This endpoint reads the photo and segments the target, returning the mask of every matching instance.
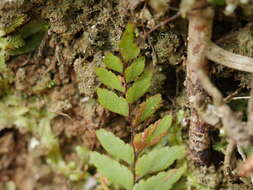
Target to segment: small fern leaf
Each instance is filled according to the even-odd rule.
[[[25,42],[24,46],[20,46],[22,47],[16,49],[10,50],[8,52],[9,55],[19,55],[31,52],[37,49],[44,37],[45,33],[46,32],[41,32],[37,33],[33,35],[29,38],[29,41],[28,38]]]
[[[142,180],[134,186],[133,190],[170,190],[173,186],[183,175],[186,171],[186,169],[187,167],[185,163],[181,168],[169,170],[168,172],[160,172],[158,175],[154,176],[151,177],[146,180]]]
[[[146,93],[151,85],[152,75],[152,71],[146,70],[141,77],[135,82],[134,83],[128,90],[126,94],[126,98],[129,104],[130,103],[134,103],[136,101]]]
[[[22,26],[20,25],[24,24],[27,19],[27,16],[23,14],[19,14],[21,15],[17,15],[15,19],[11,22],[13,23],[8,24],[10,25],[0,30],[0,37],[4,36],[10,33],[15,31],[17,27]]]
[[[14,49],[19,48],[23,46],[24,46],[25,43],[22,38],[18,35],[14,36],[6,37],[6,41],[7,41],[5,48],[6,49]]]
[[[158,122],[158,126],[157,124],[156,128],[152,134],[149,138],[149,141],[151,141],[159,137],[163,134],[167,133],[168,129],[171,127],[172,121],[172,117],[171,115],[167,115],[165,116],[160,120]],[[152,126],[153,125],[149,126],[152,127]]]
[[[104,60],[104,64],[105,64],[107,68],[117,72],[122,73],[123,71],[123,65],[119,57],[116,56],[111,53],[107,53],[105,56]]]
[[[125,89],[122,84],[119,78],[113,73],[104,68],[96,68],[95,71],[96,75],[98,76],[100,81],[108,87],[114,89],[118,90],[122,92],[126,91],[125,90]]]
[[[23,40],[24,39],[25,39],[29,37],[38,33],[45,32],[47,31],[49,27],[48,23],[43,20],[37,19],[31,21],[25,25],[20,29],[19,34]]]
[[[7,42],[6,38],[0,38],[0,46],[1,52],[6,49],[6,46]]]
[[[2,73],[7,70],[7,67],[5,63],[5,55],[4,51],[0,51],[0,73]]]
[[[154,145],[158,143],[162,138],[168,134],[168,130],[172,123],[172,118],[169,114],[162,119],[157,121],[144,130],[144,132],[136,134],[134,137],[134,141],[133,144],[136,151],[139,152],[146,148]]]
[[[161,171],[167,169],[170,165],[174,163],[175,160],[182,159],[185,155],[185,147],[183,146],[175,146],[171,147],[163,147],[159,149],[156,149],[141,157],[137,160],[136,167],[136,174],[141,177],[147,174],[156,172]]]
[[[122,56],[124,60],[124,61],[128,61],[133,59],[137,57],[139,55],[140,51],[139,47],[137,45],[134,40],[134,34],[135,26],[132,24],[128,24],[126,28],[126,29],[123,34],[119,45],[119,49]]]
[[[145,102],[140,105],[140,109],[143,110],[142,114],[140,116],[139,122],[141,122],[147,119],[152,116],[161,105],[162,101],[161,95],[159,94],[152,96],[148,98]]]
[[[101,105],[105,108],[112,112],[117,113],[124,116],[128,116],[129,112],[129,108],[126,99],[123,98],[118,96],[113,92],[106,89],[104,89],[98,88],[97,90],[98,100]]]
[[[145,57],[140,57],[133,61],[133,63],[126,69],[125,74],[126,82],[131,82],[135,80],[143,71],[145,66]]]
[[[118,159],[120,159],[125,161],[129,164],[132,164],[134,160],[134,153],[133,149],[129,144],[125,144],[121,139],[117,137],[113,134],[103,129],[101,129],[96,131],[96,134],[100,142],[105,150],[111,155]]]
[[[116,161],[107,156],[100,154],[96,152],[91,152],[90,155],[90,163],[95,165],[99,173],[100,173],[104,176],[111,182],[115,184],[119,184],[126,188],[127,190],[131,190],[133,186],[133,175],[130,170],[126,167],[120,164]]]

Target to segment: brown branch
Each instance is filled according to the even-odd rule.
[[[233,53],[225,50],[218,46],[214,43],[213,42],[209,42],[209,44],[206,50],[206,55],[208,59],[225,66],[238,70],[242,71],[249,72],[253,73],[253,58],[248,57],[236,54]]]
[[[186,85],[188,96],[190,101],[191,113],[191,120],[189,132],[189,147],[191,152],[191,156],[195,163],[202,164],[209,164],[210,158],[210,143],[209,130],[210,126],[203,119],[199,111],[201,106],[208,95],[204,90],[199,77],[200,73],[207,64],[207,60],[205,55],[205,51],[207,44],[206,42],[210,41],[212,28],[212,22],[214,14],[213,10],[209,7],[204,9],[199,9],[199,7],[204,7],[202,6],[207,4],[205,0],[198,0],[193,7],[194,11],[191,11],[189,15],[188,47],[187,52],[187,76]]]
[[[193,119],[191,124],[189,133],[190,139],[190,148],[192,152],[196,151],[201,152],[209,145],[206,142],[206,146],[201,146],[205,143],[204,138],[199,138],[201,132],[203,136],[208,131],[203,128],[203,122],[210,123],[211,119],[204,117],[205,113],[200,113],[206,111],[201,109],[207,96],[201,89],[201,87],[212,97],[215,108],[216,115],[219,116],[228,135],[236,144],[244,147],[250,145],[250,136],[246,128],[246,124],[240,121],[229,107],[225,104],[221,92],[212,83],[208,75],[208,69],[207,71],[208,62],[207,58],[218,63],[235,69],[249,72],[253,72],[253,59],[248,57],[234,54],[223,49],[211,42],[211,35],[214,12],[213,7],[208,7],[204,9],[193,11],[189,15],[189,32],[188,36],[189,40],[188,46],[187,67],[187,76],[190,80],[190,84],[187,90],[189,98],[193,101],[191,106],[195,109],[191,109]],[[194,7],[201,7],[201,4],[205,4],[206,0],[200,0],[195,3]],[[194,136],[195,134],[199,135],[196,140]]]
[[[222,105],[217,107],[217,111],[222,121],[222,123],[229,137],[234,140],[236,144],[242,146],[242,147],[246,147],[250,145],[250,135],[247,130],[246,125],[245,123],[241,122],[230,108],[228,105],[224,104]]]
[[[227,103],[231,101],[232,100],[234,100],[234,98],[239,98],[234,96],[237,96],[239,93],[243,88],[244,87],[239,87],[239,88],[230,94],[226,97],[224,98],[224,102]]]

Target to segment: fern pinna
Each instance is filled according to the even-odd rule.
[[[141,133],[136,133],[136,128],[142,123],[151,117],[161,105],[162,99],[160,94],[155,95],[148,98],[143,102],[138,105],[134,104],[149,90],[152,80],[152,69],[145,67],[145,57],[139,55],[140,49],[135,42],[134,36],[135,28],[134,24],[128,24],[124,32],[120,42],[119,47],[121,58],[111,53],[106,54],[104,60],[105,68],[96,68],[95,72],[101,82],[110,89],[102,88],[97,89],[98,100],[101,105],[110,111],[123,116],[130,121],[132,134],[131,142],[127,144],[110,132],[103,129],[96,130],[96,134],[103,148],[107,151],[108,155],[103,155],[97,152],[90,152],[90,163],[94,165],[100,174],[108,179],[112,184],[119,185],[128,190],[168,190],[172,188],[173,184],[177,182],[186,171],[186,166],[184,163],[180,168],[168,169],[176,160],[181,159],[185,156],[185,147],[181,145],[173,146],[162,146],[151,149],[146,149],[156,144],[165,136],[172,122],[172,118],[169,114],[148,127]],[[129,114],[133,111],[129,108],[135,110],[135,114]]]

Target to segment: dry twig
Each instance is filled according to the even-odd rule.
[[[235,143],[231,138],[228,143],[228,145],[226,149],[224,161],[224,169],[225,175],[229,175],[231,170],[231,162],[232,156],[234,152],[235,147]]]
[[[253,58],[248,57],[232,53],[221,48],[212,42],[210,42],[206,50],[206,55],[208,59],[225,66],[238,70],[246,72],[250,72],[253,73]]]

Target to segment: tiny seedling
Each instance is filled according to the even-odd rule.
[[[90,152],[90,163],[94,165],[102,176],[107,178],[113,185],[119,185],[128,190],[151,190],[155,189],[164,190],[168,190],[172,188],[173,184],[177,182],[186,171],[186,164],[182,163],[181,167],[177,167],[173,169],[168,169],[176,160],[181,159],[185,156],[185,148],[183,145],[167,146],[158,146],[154,147],[163,137],[167,136],[169,128],[172,122],[172,117],[168,115],[150,125],[141,133],[137,132],[139,125],[145,124],[148,119],[150,119],[163,102],[160,94],[155,95],[148,98],[142,103],[140,100],[150,88],[153,74],[152,69],[147,67],[145,62],[146,58],[140,55],[140,50],[134,40],[135,26],[132,24],[128,24],[123,34],[119,46],[121,58],[111,53],[106,54],[104,60],[105,68],[96,68],[95,72],[101,82],[106,88],[97,88],[98,102],[106,109],[125,117],[130,122],[131,132],[131,142],[128,144],[123,141],[112,133],[102,129],[96,131],[97,137],[103,148],[107,151],[108,155],[104,155],[97,152]]]

